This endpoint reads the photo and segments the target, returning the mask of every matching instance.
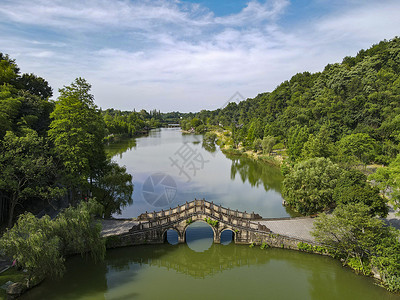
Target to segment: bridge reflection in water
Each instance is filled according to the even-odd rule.
[[[213,243],[214,237],[214,233],[209,224],[199,221],[192,224],[191,223],[188,227],[185,234],[185,239],[186,243],[191,250],[198,252],[203,252],[211,247]],[[221,233],[220,242],[223,245],[228,245],[233,241],[234,237],[234,233],[230,230],[226,230]],[[175,230],[171,229],[166,232],[166,242],[172,245],[178,245],[178,234]]]

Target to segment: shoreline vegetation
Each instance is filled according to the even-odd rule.
[[[91,86],[84,78],[77,78],[71,84],[60,89],[57,101],[52,100],[53,92],[47,81],[33,74],[21,74],[18,65],[7,55],[0,53],[0,165],[2,169],[0,176],[1,208],[0,221],[9,227],[0,239],[1,254],[10,256],[21,269],[27,270],[28,287],[38,278],[63,275],[65,258],[70,253],[89,253],[96,259],[104,258],[104,241],[93,217],[107,217],[132,203],[132,177],[125,168],[112,161],[104,151],[104,138],[115,139],[120,135],[132,136],[163,124],[180,122],[182,129],[204,134],[204,148],[212,152],[216,142],[225,153],[247,156],[267,163],[279,165],[284,176],[282,195],[289,206],[304,215],[313,215],[319,213],[313,233],[317,242],[324,245],[333,256],[360,274],[369,275],[376,270],[384,287],[393,292],[400,292],[400,232],[382,222],[388,213],[388,194],[396,210],[400,205],[400,39],[396,37],[360,51],[355,57],[345,57],[341,63],[328,64],[322,72],[297,74],[281,84],[274,90],[237,103],[231,103],[220,109],[187,114],[176,112],[162,114],[158,111],[122,111],[111,109],[103,111],[98,108],[90,91]],[[52,217],[39,214],[55,200],[66,203],[56,209]],[[384,166],[368,177],[357,169],[372,163]],[[82,207],[92,205],[100,208],[95,214]],[[310,250],[306,244],[298,247]],[[206,132],[213,127],[216,132]]]

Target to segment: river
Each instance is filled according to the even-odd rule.
[[[268,299],[400,299],[399,295],[394,295],[375,285],[373,279],[354,274],[350,269],[341,267],[340,262],[328,257],[281,249],[265,249],[233,244],[229,235],[221,237],[222,244],[212,244],[212,229],[206,223],[196,222],[189,226],[186,238],[188,243],[176,245],[176,233],[169,231],[167,244],[130,247],[108,250],[105,261],[96,264],[89,259],[78,256],[68,259],[66,275],[60,280],[49,279],[24,295],[22,299],[244,299],[251,298]],[[227,157],[218,150],[203,146],[201,135],[184,135],[177,129],[157,129],[150,132],[148,136],[127,140],[108,146],[107,151],[119,164],[124,165],[133,176],[134,188],[134,202],[131,206],[124,208],[121,215],[115,217],[133,218],[145,211],[167,209],[191,200],[204,198],[229,208],[258,213],[264,217],[275,217],[294,216],[294,213],[282,206],[281,187],[282,177],[278,169],[249,159],[238,157]]]

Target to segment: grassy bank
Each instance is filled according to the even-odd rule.
[[[278,149],[272,152],[272,154],[265,154],[261,151],[256,151],[248,149],[239,144],[235,149],[234,147],[232,137],[230,132],[226,130],[213,130],[209,132],[215,133],[217,137],[216,143],[220,148],[223,153],[233,155],[241,156],[250,158],[278,167],[280,166],[285,158],[286,152],[284,149]]]
[[[2,286],[9,281],[13,282],[13,283],[17,282],[21,282],[21,283],[26,281],[27,276],[24,272],[20,271],[19,271],[15,268],[11,268],[7,270],[0,274],[0,286]],[[6,299],[7,297],[6,292],[7,291],[1,288],[0,289],[0,299]]]

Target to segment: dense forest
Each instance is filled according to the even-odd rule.
[[[269,136],[275,137],[277,143],[281,142],[288,148],[290,156],[294,160],[314,154],[301,152],[306,142],[313,143],[312,139],[322,139],[332,147],[342,150],[344,155],[348,155],[362,163],[374,162],[387,165],[400,153],[398,147],[400,128],[400,37],[389,41],[383,41],[367,50],[362,50],[354,57],[345,57],[341,63],[328,64],[323,71],[314,74],[307,72],[296,74],[289,80],[281,83],[274,91],[260,94],[254,98],[238,103],[229,103],[225,108],[212,111],[202,111],[196,114],[194,118],[183,120],[182,127],[187,128],[210,124],[219,125],[232,130],[234,140],[250,148],[254,147],[254,141]],[[363,144],[366,149],[354,149],[356,144]],[[328,153],[332,156],[340,153]],[[328,152],[336,149],[327,149]]]
[[[204,134],[205,147],[209,147],[216,140],[223,150],[234,155],[250,155],[267,161],[273,159],[279,149],[282,173],[285,177],[282,186],[282,194],[285,204],[304,215],[320,214],[315,223],[313,234],[318,242],[326,246],[329,253],[358,272],[369,275],[372,269],[378,270],[384,285],[391,291],[400,290],[400,255],[399,231],[387,225],[384,221],[391,207],[400,208],[400,37],[389,41],[385,40],[366,50],[362,50],[354,57],[345,57],[341,63],[328,64],[323,71],[314,74],[307,72],[296,74],[289,80],[282,83],[274,90],[238,103],[229,103],[226,107],[212,111],[203,111],[181,121],[182,129]]]

